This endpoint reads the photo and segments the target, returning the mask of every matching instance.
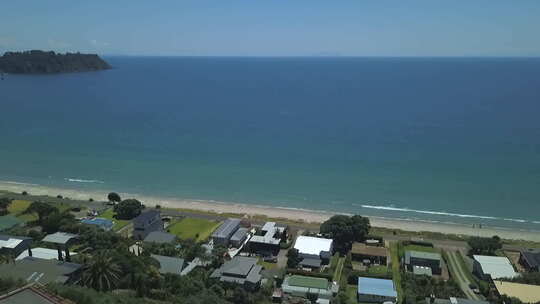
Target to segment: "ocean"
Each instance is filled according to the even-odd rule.
[[[7,75],[0,83],[0,180],[72,189],[115,191],[155,196],[220,201],[391,217],[540,230],[540,58],[325,58],[104,57],[115,69],[105,71],[55,75]]]

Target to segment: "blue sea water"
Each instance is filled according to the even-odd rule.
[[[481,58],[222,58],[108,57],[114,69],[97,72],[40,76],[8,75],[0,84],[0,180],[35,183],[40,185],[95,190],[112,190],[157,196],[187,198],[399,217],[540,229],[540,59]]]

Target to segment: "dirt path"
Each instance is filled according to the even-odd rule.
[[[458,253],[454,251],[447,251],[448,260],[448,264],[450,272],[454,279],[459,285],[462,290],[469,299],[476,300],[481,300],[480,296],[476,294],[470,289],[469,284],[473,283],[469,279],[466,273],[467,270],[462,268],[459,260]]]

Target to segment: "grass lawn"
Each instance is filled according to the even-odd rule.
[[[368,273],[376,275],[386,275],[388,272],[388,267],[384,265],[380,265],[378,266],[370,266],[368,270]]]
[[[408,245],[403,248],[404,253],[406,251],[415,251],[433,253],[439,253],[439,251],[433,247],[416,245]]]
[[[129,224],[131,222],[128,220],[119,220],[114,218],[115,212],[114,214],[113,208],[106,209],[103,213],[99,214],[99,217],[105,218],[113,221],[114,223],[114,225],[112,229],[113,231],[117,231]]]
[[[401,281],[400,263],[399,260],[400,259],[399,254],[399,244],[396,242],[392,242],[390,247],[393,278],[394,284],[395,284],[398,295],[398,303],[402,303],[403,299],[403,293]]]
[[[333,275],[333,280],[339,283],[341,278],[342,271],[344,266],[345,257],[339,257],[338,255],[338,258]]]
[[[259,259],[258,264],[262,266],[267,270],[277,269],[277,263],[272,263],[263,261],[263,259]]]
[[[211,234],[221,223],[221,222],[212,221],[203,219],[195,218],[185,218],[171,225],[166,229],[171,233],[177,235],[181,239],[195,239],[198,241],[205,241]]]
[[[346,293],[349,299],[348,303],[353,304],[359,303],[357,301],[357,292],[358,290],[357,285],[352,285],[348,284],[346,289]]]
[[[14,216],[25,222],[35,221],[39,217],[35,214],[23,214],[24,211],[30,206],[31,202],[32,201],[24,200],[13,200],[9,206],[8,207],[8,212]]]

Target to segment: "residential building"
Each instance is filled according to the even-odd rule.
[[[51,293],[44,287],[37,284],[30,284],[0,296],[0,304],[75,304],[75,302],[65,299],[57,295]]]
[[[174,244],[176,240],[176,235],[160,231],[152,231],[154,232],[150,232],[144,239],[144,242],[150,243],[165,244],[165,243]]]
[[[31,245],[32,241],[32,238],[26,237],[15,236],[5,235],[0,235],[0,254],[5,254],[13,256],[17,256],[23,252],[23,251],[27,251],[30,256],[32,255]]]
[[[164,256],[160,255],[156,255],[152,254],[151,257],[158,261],[160,265],[159,272],[163,274],[175,274],[179,275],[181,274],[184,267],[185,261],[185,260],[181,258]]]
[[[235,283],[242,286],[247,289],[252,290],[257,288],[260,286],[262,266],[257,264],[258,260],[257,258],[235,256],[232,260],[226,262],[219,268],[214,271],[210,276],[212,278],[216,278],[223,282]]]
[[[433,297],[429,298],[426,298],[425,303],[426,304],[490,304],[489,302],[481,300],[473,300],[469,299],[461,298],[450,297],[449,299],[441,299]]]
[[[526,269],[531,272],[539,272],[540,270],[540,250],[536,249],[530,249],[526,250],[522,250],[520,253],[520,257],[519,261],[522,266]]]
[[[363,243],[354,242],[352,246],[351,251],[350,250],[352,259],[358,261],[370,264],[383,265],[387,265],[388,253],[388,249],[384,247],[368,246]]]
[[[324,299],[328,300],[332,298],[334,291],[338,291],[337,285],[330,283],[327,279],[314,277],[295,275],[285,276],[282,286],[283,293],[289,295],[299,297],[307,298],[307,294],[316,294],[319,299]]]
[[[269,253],[266,255],[277,255],[280,249],[280,244],[282,237],[286,232],[286,227],[279,226],[274,222],[266,222],[260,230],[249,240],[248,247],[250,252],[255,253]]]
[[[413,272],[414,270],[414,266],[420,266],[432,268],[431,269],[432,274],[440,275],[442,270],[441,269],[441,259],[442,261],[441,254],[432,252],[412,251],[406,251],[404,259],[405,266],[407,270]]]
[[[29,256],[36,258],[51,260],[58,260],[58,254],[57,249],[53,249],[45,248],[37,247],[39,248],[32,248],[31,250],[31,254],[30,256],[30,251],[24,251],[19,254],[16,258],[15,261],[21,260]],[[66,257],[65,251],[62,251],[62,256],[64,261]],[[70,251],[69,255],[72,256],[77,254],[71,251]]]
[[[52,282],[68,284],[77,281],[79,277],[82,265],[74,263],[52,260],[41,259],[32,257],[27,257],[14,263],[2,264],[0,266],[0,277],[11,277],[24,280],[29,283],[37,282],[44,285]]]
[[[494,281],[494,284],[497,290],[500,295],[505,295],[509,297],[513,297],[518,299],[524,303],[540,303],[540,285],[533,285],[517,283],[502,281]]]
[[[76,240],[80,236],[73,234],[62,232],[55,232],[57,233],[47,235],[42,241],[45,242],[55,244],[57,249],[58,256],[58,260],[62,262],[65,258],[65,261],[70,262],[71,260],[69,248]],[[64,254],[61,252],[64,251]]]
[[[248,235],[248,229],[246,228],[240,228],[231,236],[230,241],[231,245],[236,248],[239,248],[244,242],[247,239]]]
[[[504,257],[492,256],[488,256],[474,255],[473,258],[474,258],[473,271],[480,277],[486,280],[493,280],[501,278],[512,278],[518,275],[517,274],[514,269],[508,258]]]
[[[397,298],[397,292],[394,285],[393,280],[362,277],[358,277],[358,288],[357,295],[359,303],[377,303],[392,302],[396,302]]]
[[[320,269],[322,265],[322,260],[317,258],[318,259],[307,258],[305,258],[300,261],[299,265],[303,268],[307,270],[311,270],[311,271]]]
[[[241,223],[241,219],[236,219],[230,218],[221,224],[213,233],[211,237],[215,245],[228,246],[230,239],[233,235],[239,228]]]
[[[160,211],[156,210],[151,210],[142,213],[133,220],[133,237],[140,240],[144,240],[149,233],[158,231],[160,232],[164,230],[163,223]]]
[[[299,257],[303,259],[320,259],[322,264],[327,264],[332,255],[333,245],[333,239],[328,239],[315,237],[305,236],[298,236],[295,243],[294,248],[298,250]]]

